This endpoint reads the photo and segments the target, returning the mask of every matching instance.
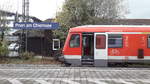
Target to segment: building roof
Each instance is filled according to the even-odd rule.
[[[117,19],[113,21],[115,25],[150,25],[150,19]]]
[[[15,16],[17,13],[10,12],[8,11],[0,10],[0,13],[7,16]],[[30,16],[28,17],[32,19],[36,22],[41,22],[43,21],[33,16]],[[18,17],[23,17],[23,15],[22,14],[18,14]]]

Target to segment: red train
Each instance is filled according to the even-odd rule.
[[[63,56],[65,60],[66,63],[73,65],[81,66],[82,65],[104,66],[108,66],[108,63],[115,63],[134,62],[150,62],[150,26],[133,26],[113,25],[109,26],[103,25],[88,25],[86,26],[81,26],[73,28],[70,29],[64,46],[63,51]]]

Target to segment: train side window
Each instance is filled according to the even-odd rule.
[[[108,47],[111,48],[122,48],[123,46],[123,40],[122,35],[118,34],[109,34],[108,37]]]
[[[72,36],[71,34],[70,44],[69,44],[71,48],[81,47],[80,46],[80,35],[78,34],[73,34]]]
[[[150,35],[148,35],[148,48],[150,48]]]

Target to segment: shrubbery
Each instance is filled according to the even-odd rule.
[[[20,55],[23,60],[26,60],[33,59],[35,55],[33,52],[25,52]]]
[[[0,42],[0,56],[3,57],[7,56],[9,52],[9,51],[5,42]]]

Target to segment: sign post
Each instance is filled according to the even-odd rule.
[[[33,22],[15,22],[14,25],[14,29],[20,29],[31,30],[29,29],[34,30],[52,30],[60,28],[59,27],[59,23],[49,22],[33,23],[35,22],[31,23]]]

